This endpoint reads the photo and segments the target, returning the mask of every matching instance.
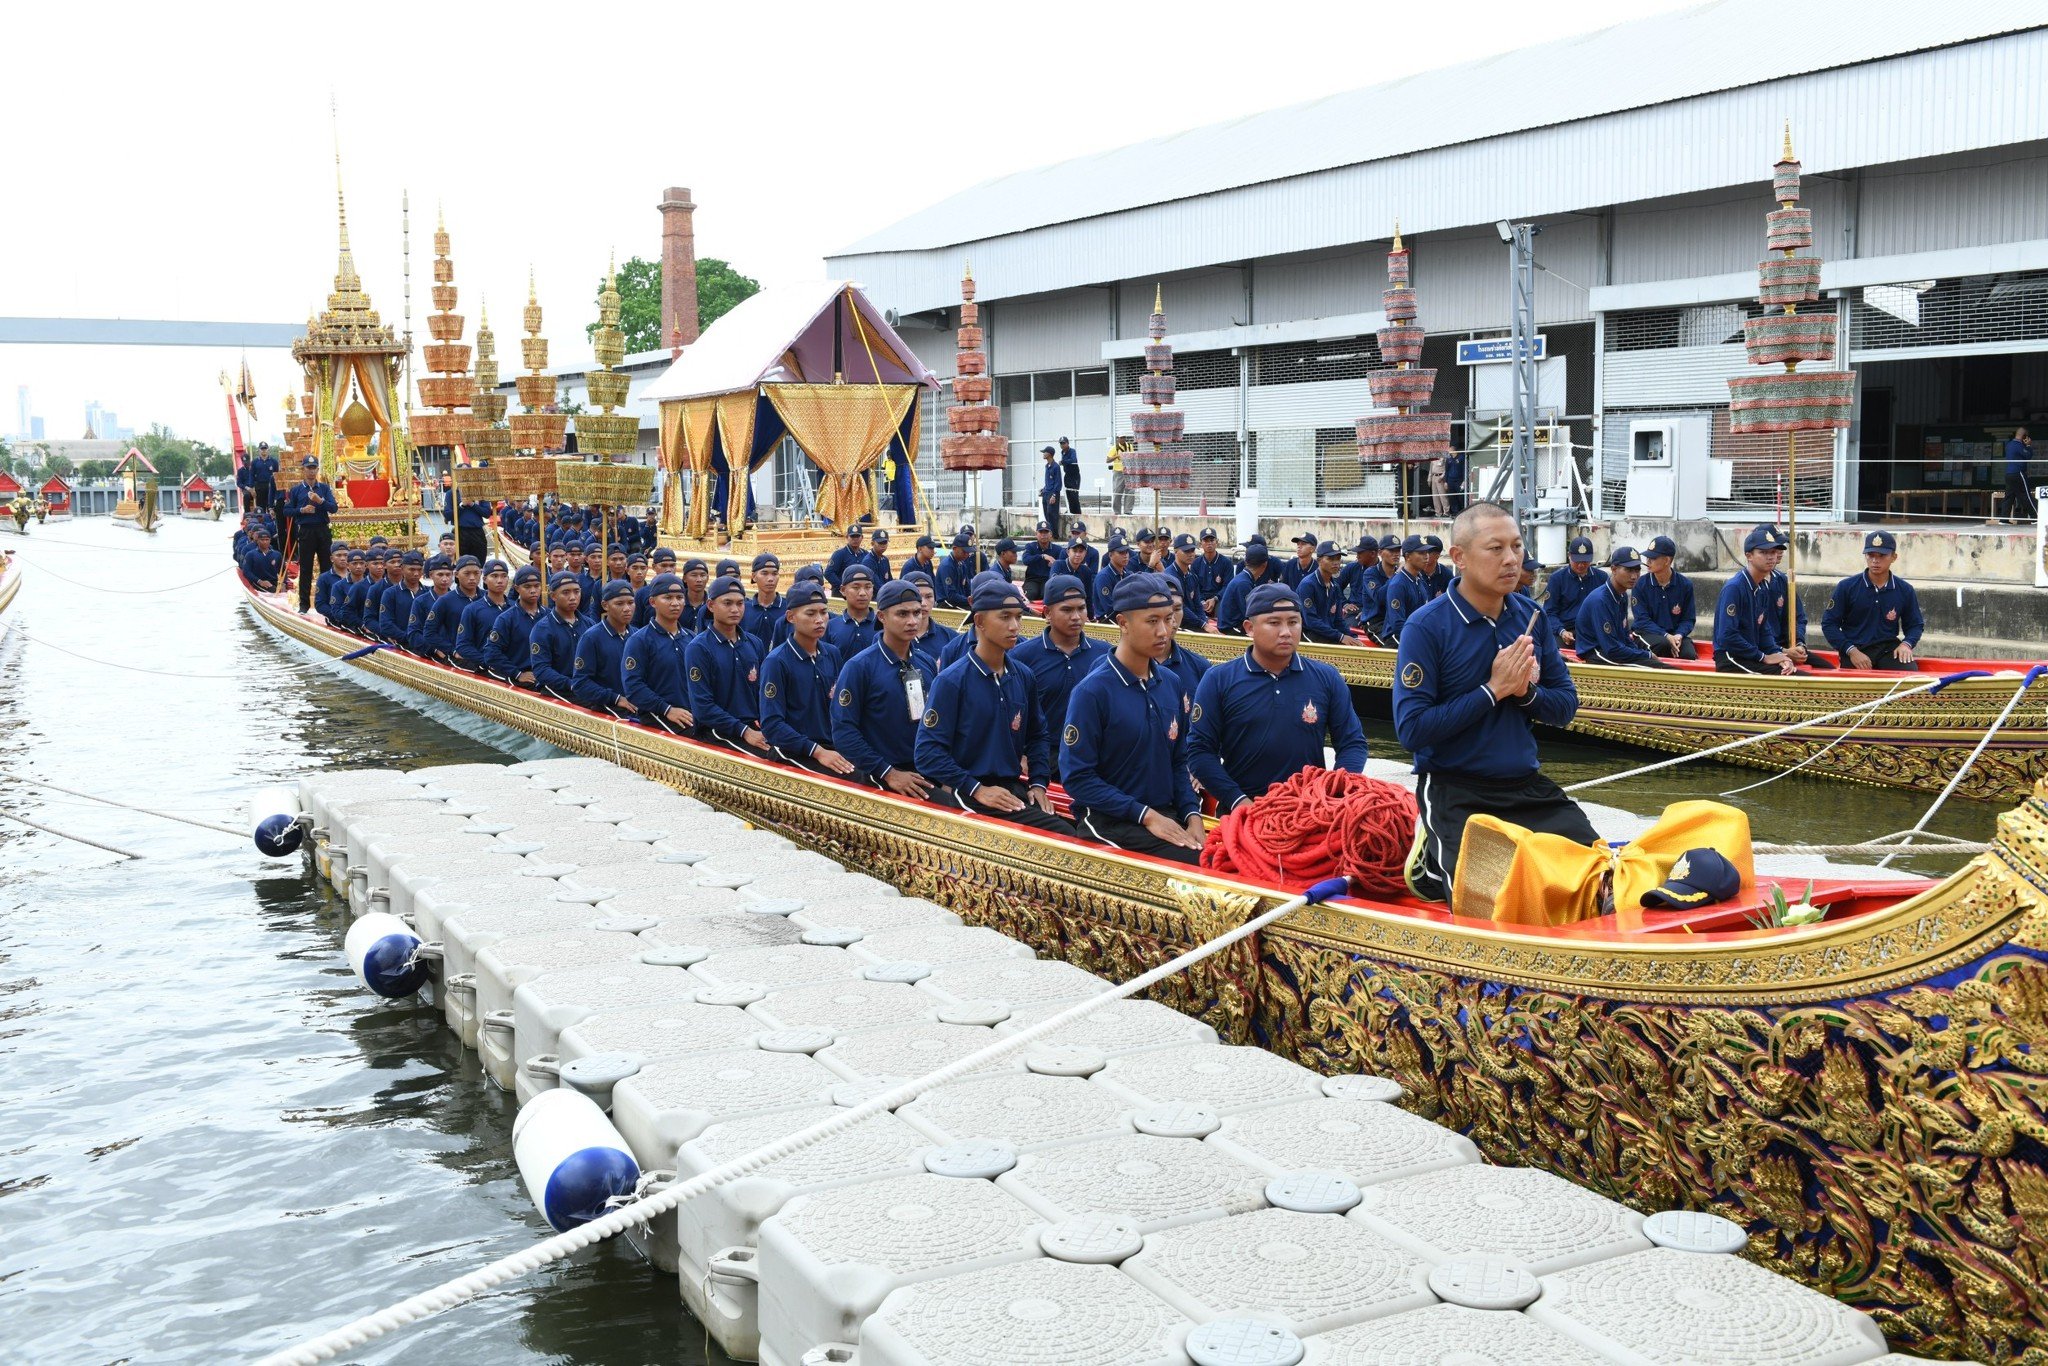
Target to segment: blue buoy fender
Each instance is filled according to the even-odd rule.
[[[345,953],[359,980],[377,994],[391,999],[415,994],[427,982],[430,970],[419,954],[421,941],[401,919],[388,913],[374,913],[360,917],[350,926],[345,941]]]
[[[289,856],[300,848],[305,832],[296,792],[289,788],[275,787],[260,790],[251,797],[249,806],[251,835],[256,846],[265,856],[276,858]]]
[[[631,1194],[639,1184],[640,1170],[624,1139],[594,1100],[565,1086],[539,1093],[520,1110],[513,1128],[514,1155],[530,1197],[552,1228],[563,1232],[602,1216],[610,1199]]]

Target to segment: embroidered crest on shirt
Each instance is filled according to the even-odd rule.
[[[758,681],[758,670],[751,667],[746,678],[749,683],[754,683]]]
[[[1010,728],[1014,731],[1019,731],[1021,728],[1022,712],[1021,711],[1013,713]]]
[[[689,679],[694,682],[702,680],[701,670],[697,667],[692,667],[689,671]]]
[[[1424,679],[1424,671],[1419,662],[1412,661],[1403,667],[1401,681],[1404,686],[1411,689],[1419,687]]]
[[[622,664],[625,671],[635,671],[637,666],[637,661],[635,657],[631,656],[627,656]]]
[[[1079,735],[1078,726],[1070,724],[1065,727],[1063,734],[1063,742],[1070,747],[1078,742]]]
[[[772,681],[763,686],[763,693],[765,698],[771,699],[776,696],[776,686]]]
[[[1176,719],[1169,722],[1166,733],[1168,739],[1171,741],[1177,740],[1179,732],[1179,727],[1178,720]]]
[[[1318,721],[1319,714],[1314,703],[1312,701],[1305,703],[1301,713],[1301,718],[1304,724],[1313,725]]]
[[[935,709],[929,709],[924,716],[924,725],[928,728],[936,728],[939,721],[939,715]]]

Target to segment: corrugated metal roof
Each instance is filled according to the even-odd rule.
[[[940,248],[1146,206],[1636,109],[1793,76],[2048,26],[2042,0],[1946,0],[1937,6],[1894,0],[1714,0],[1702,5],[999,178],[959,193],[834,253],[832,258]]]

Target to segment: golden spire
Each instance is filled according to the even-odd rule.
[[[534,267],[529,263],[529,297],[528,301],[529,305],[537,303],[537,298]]]
[[[1391,250],[1397,252],[1404,250],[1400,225],[1398,217],[1394,221],[1394,229]]]
[[[963,278],[970,281],[974,278],[972,271],[971,260],[964,261]]]
[[[1781,161],[1790,162],[1796,159],[1794,153],[1789,117],[1785,122],[1784,127],[1783,149]]]

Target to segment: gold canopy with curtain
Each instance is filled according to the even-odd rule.
[[[837,526],[847,526],[876,511],[872,486],[865,476],[875,468],[900,427],[910,404],[915,401],[919,386],[879,384],[773,384],[763,389],[793,438],[825,474],[816,499],[816,516]]]
[[[704,535],[708,531],[713,439],[718,399],[702,398],[662,404],[662,460],[671,475],[664,499],[661,528],[664,534]],[[686,470],[690,475],[690,495],[686,515],[680,490],[680,474]]]

